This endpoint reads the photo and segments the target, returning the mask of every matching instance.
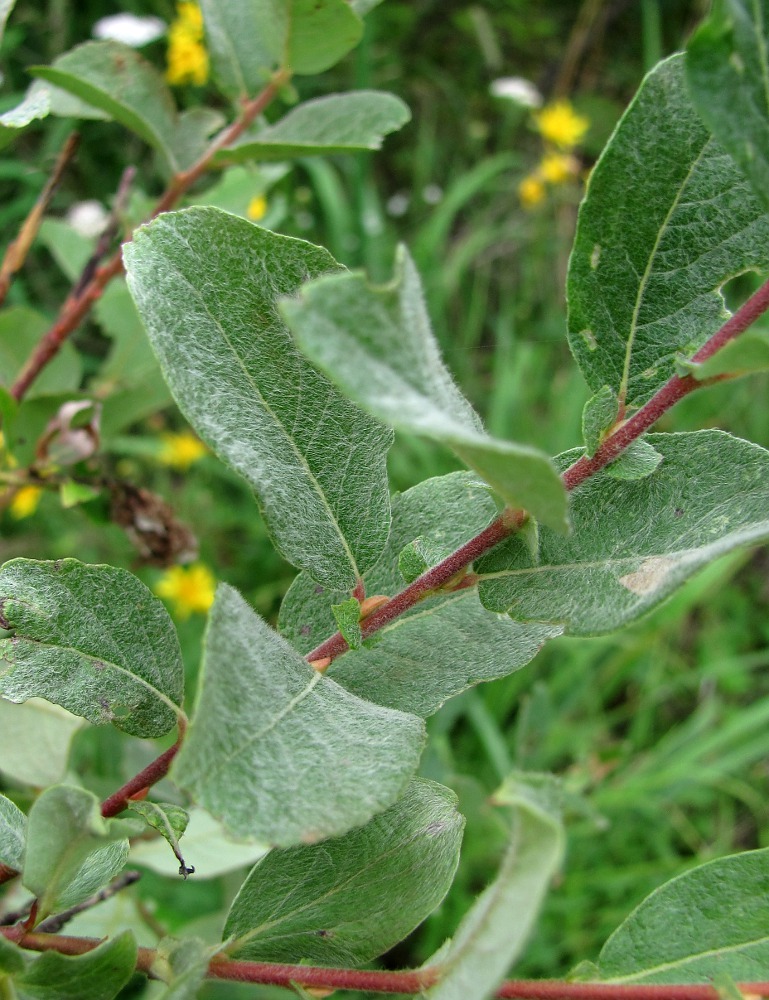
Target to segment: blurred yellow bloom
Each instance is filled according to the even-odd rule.
[[[179,2],[177,6],[177,17],[169,27],[166,78],[171,85],[182,85],[188,83],[203,85],[207,81],[209,72],[209,57],[203,42],[203,23],[202,14],[197,4],[192,2]]]
[[[518,187],[518,192],[521,203],[524,208],[533,208],[544,200],[545,196],[545,187],[541,178],[536,174],[530,174],[521,181]]]
[[[562,149],[570,149],[576,146],[584,136],[588,129],[590,124],[587,118],[576,113],[569,101],[558,101],[548,105],[534,116],[537,127],[544,139]]]
[[[185,472],[193,464],[206,454],[207,448],[195,435],[188,431],[180,433],[165,433],[161,435],[163,445],[157,459],[163,464]]]
[[[541,162],[538,171],[540,177],[549,184],[557,185],[564,183],[578,174],[579,166],[578,161],[571,155],[563,153],[552,152],[545,154]]]
[[[187,619],[192,613],[206,613],[213,603],[215,591],[215,580],[208,567],[202,564],[196,564],[188,567],[176,566],[169,568],[157,582],[154,589],[159,596],[171,602],[176,616],[182,620]]]
[[[41,487],[29,485],[20,488],[14,496],[9,506],[9,510],[12,517],[16,519],[23,519],[33,514],[36,510],[39,504],[43,491]]]
[[[250,201],[246,211],[247,217],[253,221],[257,222],[264,218],[267,212],[268,204],[264,195],[256,195]]]

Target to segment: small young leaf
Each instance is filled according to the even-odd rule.
[[[0,794],[0,864],[17,871],[21,871],[24,855],[26,837],[27,819],[23,812],[9,799]]]
[[[166,609],[136,577],[124,570],[106,566],[88,566],[72,559],[43,562],[15,558],[0,569],[0,624],[15,634],[0,641],[0,694],[12,702],[40,696],[96,724],[110,723],[133,736],[156,737],[167,733],[176,722],[183,693],[183,666],[176,632]]]
[[[639,439],[634,441],[612,462],[606,468],[607,475],[613,478],[628,481],[643,479],[655,471],[662,460],[662,456],[647,440]]]
[[[286,846],[341,835],[386,808],[397,798],[418,763],[424,737],[424,724],[415,717],[378,707],[347,693],[344,689],[315,671],[228,586],[220,585],[209,619],[200,686],[195,714],[172,770],[174,780],[237,835],[273,845]]]
[[[357,649],[361,647],[362,643],[360,620],[360,614],[361,608],[360,603],[356,598],[351,598],[338,604],[332,605],[331,609],[338,628],[351,649]]]
[[[112,1000],[134,975],[137,958],[137,945],[132,933],[125,931],[82,955],[69,956],[49,951],[31,960],[28,952],[21,952],[23,964],[11,978],[9,996],[27,1000]]]
[[[606,433],[615,423],[619,412],[619,402],[615,392],[610,386],[603,386],[600,391],[590,398],[584,406],[582,418],[582,429],[587,458],[592,458]]]
[[[606,471],[597,474],[573,492],[571,514],[574,531],[568,540],[542,527],[538,563],[534,563],[526,546],[517,537],[504,542],[478,563],[476,570],[481,578],[480,597],[487,608],[507,612],[518,620],[558,623],[573,635],[605,634],[639,617],[672,592],[699,569],[723,553],[769,538],[769,451],[717,430],[678,434],[652,434],[646,439],[664,458],[652,474],[641,480],[625,481],[612,478]],[[577,450],[561,456],[558,463],[564,467],[579,456]]]
[[[769,974],[769,848],[716,859],[692,869],[664,884],[644,900],[608,939],[599,956],[598,965],[601,981],[616,983],[685,983],[708,982],[719,972],[739,981],[765,980]]]
[[[189,873],[189,868],[186,864],[179,845],[179,840],[185,832],[190,817],[186,810],[176,805],[168,803],[158,803],[145,800],[143,801],[131,801],[130,810],[139,816],[152,828],[159,832],[169,845],[180,866],[179,870],[180,874]]]
[[[131,824],[117,820],[104,820],[101,815],[99,801],[93,793],[73,786],[60,785],[47,788],[34,803],[29,813],[27,845],[21,883],[38,898],[38,915],[40,919],[53,912],[70,907],[87,898],[104,885],[123,868],[128,854],[127,834],[133,830]]]
[[[298,353],[276,309],[278,296],[294,293],[305,279],[340,268],[325,250],[302,241],[278,235],[216,209],[196,208],[162,216],[137,232],[124,251],[130,287],[175,398],[198,434],[256,489],[267,524],[283,556],[325,584],[350,591],[363,571],[378,558],[390,527],[385,459],[392,433],[350,403]]]
[[[455,936],[438,957],[440,978],[437,984],[424,992],[429,1000],[484,1000],[492,996],[507,971],[520,953],[534,924],[551,879],[560,865],[564,848],[564,837],[555,779],[550,775],[536,776],[522,773],[512,775],[495,796],[496,803],[510,808],[512,824],[511,842],[495,880],[481,895],[461,923]]]
[[[408,543],[401,551],[398,556],[398,568],[406,583],[411,583],[433,565],[437,564],[441,559],[438,548],[427,539],[420,537]]]
[[[317,846],[301,846],[272,852],[255,866],[234,900],[224,928],[223,938],[235,937],[234,945],[228,946],[228,955],[245,960],[354,966],[367,962],[390,949],[433,911],[448,891],[458,862],[464,819],[456,810],[456,797],[447,787],[415,778],[398,801],[363,827]],[[286,885],[295,887],[287,898]]]
[[[299,105],[274,124],[246,133],[241,140],[221,153],[219,158],[231,162],[279,160],[294,157],[380,149],[384,136],[401,128],[410,118],[409,108],[400,99],[388,93],[363,90],[347,94],[336,94],[310,100]]]
[[[30,72],[99,109],[138,135],[164,156],[172,170],[180,169],[172,150],[173,142],[178,126],[178,117],[171,93],[157,70],[133,48],[112,40],[85,42],[56,59],[52,66],[34,66]]]
[[[569,344],[588,383],[595,393],[608,384],[628,407],[642,405],[675,373],[677,352],[692,354],[728,318],[719,289],[727,279],[751,268],[766,268],[769,264],[769,217],[731,157],[712,137],[692,105],[684,80],[683,56],[673,56],[649,73],[591,174],[587,195],[581,207],[568,276]]]
[[[505,676],[529,662],[547,639],[561,633],[560,625],[520,624],[503,615],[490,614],[481,607],[476,590],[469,588],[426,599],[373,636],[380,641],[333,661],[326,674],[355,694],[379,704],[423,715],[432,714],[449,698],[482,681]],[[394,594],[403,589],[399,555],[415,540],[433,565],[483,529],[497,515],[496,506],[486,486],[472,473],[455,473],[426,481],[394,498],[392,533],[379,563],[363,577],[368,594]],[[338,629],[330,607],[345,598],[345,593],[319,587],[304,573],[293,582],[280,610],[279,630],[305,654]]]
[[[549,457],[530,447],[492,439],[483,431],[479,418],[454,383],[442,361],[427,318],[419,276],[405,248],[399,249],[395,277],[389,285],[378,287],[370,285],[363,274],[348,274],[325,277],[303,288],[299,298],[282,302],[281,310],[303,351],[353,400],[393,427],[430,437],[451,447],[461,459],[478,472],[512,507],[523,507],[545,523],[563,530],[566,526],[566,493]]]
[[[704,380],[724,374],[730,375],[745,374],[769,370],[769,329],[753,327],[747,330],[735,339],[730,341],[705,361],[696,363],[689,360],[681,360],[682,374],[691,374],[696,380]]]
[[[688,42],[686,56],[687,81],[695,107],[715,136],[734,158],[751,182],[754,194],[769,208],[769,94],[765,85],[769,75],[769,56],[767,52],[769,17],[769,3],[765,0],[725,0],[713,6],[710,17],[699,26]]]

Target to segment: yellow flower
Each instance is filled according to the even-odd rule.
[[[264,218],[267,212],[268,205],[265,196],[260,194],[253,197],[249,203],[246,211],[247,217],[253,221],[257,222]]]
[[[182,85],[188,83],[202,85],[207,81],[209,72],[209,58],[203,42],[203,22],[201,10],[195,2],[179,2],[177,6],[177,16],[170,26],[168,34],[169,43],[167,57],[166,80],[172,85]]]
[[[545,181],[550,184],[556,185],[564,183],[574,177],[580,168],[576,159],[572,156],[564,153],[550,152],[543,157],[538,170],[539,176]]]
[[[161,436],[163,443],[158,459],[161,463],[184,472],[194,463],[206,454],[208,448],[194,435],[188,431],[180,433],[166,433]]]
[[[587,118],[576,113],[568,101],[558,101],[548,105],[534,116],[538,130],[545,140],[550,142],[562,149],[570,149],[576,146],[587,132],[590,123]]]
[[[172,603],[174,612],[178,618],[184,620],[194,613],[206,613],[213,603],[215,590],[215,580],[208,567],[202,564],[196,564],[188,567],[176,566],[169,568],[157,582],[154,589],[157,594]]]
[[[41,487],[29,485],[20,488],[14,496],[9,506],[11,516],[17,519],[23,519],[33,514],[36,510],[39,504],[43,491]]]
[[[536,174],[530,174],[521,181],[518,187],[518,192],[521,203],[524,208],[533,208],[544,200],[545,196],[545,187],[540,177]]]

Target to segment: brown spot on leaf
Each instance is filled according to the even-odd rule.
[[[670,570],[675,564],[675,560],[665,556],[653,556],[644,560],[636,571],[619,578],[620,584],[632,592],[640,596],[644,596],[658,590],[668,575]]]

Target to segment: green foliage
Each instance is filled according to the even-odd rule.
[[[0,796],[0,863],[20,872],[22,866],[26,837],[27,819],[23,812],[11,801],[4,796]]]

